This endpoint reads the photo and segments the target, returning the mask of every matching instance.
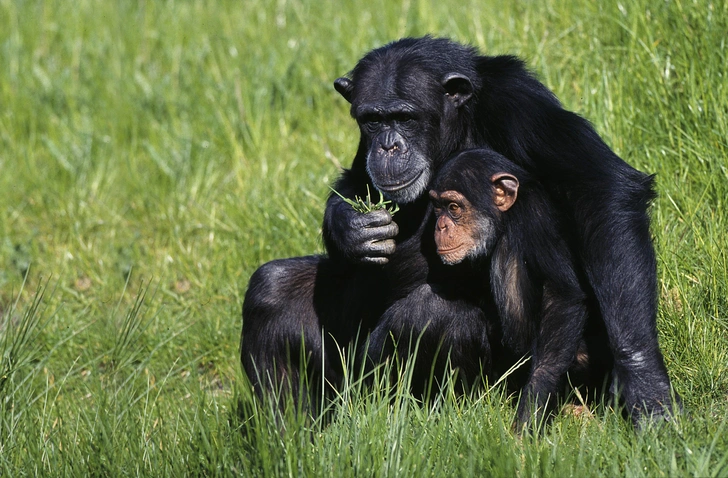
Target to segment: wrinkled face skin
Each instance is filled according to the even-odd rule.
[[[454,133],[451,131],[457,120],[458,110],[472,95],[472,85],[469,79],[457,73],[449,73],[441,77],[425,71],[412,64],[382,61],[359,73],[355,80],[340,77],[335,83],[335,87],[351,104],[351,113],[359,125],[366,159],[366,170],[375,187],[389,199],[401,204],[413,202],[426,192],[436,164],[452,152],[443,150],[444,143],[452,146]]]
[[[443,262],[448,265],[458,264],[467,258],[474,258],[488,255],[496,238],[495,226],[493,219],[477,211],[469,201],[459,192],[451,190],[441,192],[430,190],[429,194],[434,207],[436,217],[435,240],[438,254]]]
[[[358,124],[367,149],[366,162],[366,169],[375,187],[391,200],[401,204],[412,202],[424,193],[432,175],[433,149],[427,138],[439,138],[431,126],[436,119],[416,97],[407,92],[419,91],[416,80],[402,75],[397,76],[392,72],[385,72],[377,77],[365,78],[366,83],[378,85],[377,89],[363,89],[352,105],[352,112]]]
[[[517,177],[505,172],[498,172],[490,176],[491,189],[487,195],[487,205],[476,206],[462,193],[450,187],[442,191],[430,190],[429,194],[436,218],[435,239],[438,254],[443,262],[448,265],[458,264],[464,260],[490,256],[498,239],[497,225],[502,219],[502,214],[509,210],[515,202],[518,194],[519,183]],[[467,162],[455,160],[447,165],[455,168],[469,168]],[[452,171],[446,171],[445,176],[452,174]],[[466,194],[471,189],[467,187]]]
[[[398,105],[384,109],[368,105],[360,109],[356,117],[362,131],[370,141],[366,160],[368,173],[375,187],[391,200],[402,204],[414,201],[423,193],[431,178],[431,169],[430,161],[424,147],[418,140],[421,136],[417,134],[417,130],[421,129],[415,111],[404,102]]]

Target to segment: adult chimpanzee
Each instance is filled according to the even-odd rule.
[[[562,108],[555,96],[528,72],[521,61],[511,56],[480,56],[474,49],[441,38],[402,39],[372,51],[359,61],[349,78],[335,80],[335,89],[351,103],[351,113],[359,125],[361,138],[351,169],[345,170],[334,186],[344,196],[362,195],[370,184],[401,205],[395,221],[384,209],[367,214],[357,213],[336,194],[329,197],[324,217],[323,238],[329,256],[288,259],[265,264],[252,276],[243,308],[242,364],[258,389],[285,381],[295,388],[302,380],[298,373],[301,357],[307,357],[316,370],[306,369],[317,386],[322,378],[335,385],[341,368],[331,345],[347,346],[358,332],[374,331],[389,306],[406,307],[406,302],[422,303],[429,286],[445,283],[443,267],[435,253],[427,186],[435,172],[455,151],[488,146],[530,172],[545,188],[558,210],[568,218],[576,238],[575,254],[586,275],[604,325],[613,361],[613,376],[634,419],[646,414],[662,414],[670,409],[670,383],[658,345],[656,329],[656,260],[649,232],[648,202],[653,198],[652,178],[632,168],[609,149],[586,120]]]
[[[575,362],[587,317],[587,294],[582,287],[575,260],[567,242],[568,233],[558,212],[554,209],[546,192],[527,172],[492,150],[468,150],[451,159],[439,170],[429,192],[437,219],[434,235],[438,253],[444,263],[451,265],[464,263],[490,277],[490,285],[498,312],[500,337],[492,336],[493,340],[499,339],[512,356],[530,354],[532,359],[530,373],[518,409],[517,420],[524,425],[534,418],[538,421],[553,405],[566,373]]]

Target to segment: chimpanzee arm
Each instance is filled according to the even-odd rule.
[[[354,263],[386,264],[390,255],[394,253],[395,247],[394,237],[398,234],[398,227],[387,210],[381,209],[364,214],[356,211],[340,197],[332,192],[329,196],[326,207],[323,224],[323,238],[329,256],[334,259]],[[336,183],[334,189],[345,197],[353,199],[355,195],[366,197],[366,187],[368,183],[371,192],[375,191],[367,177],[357,173],[353,169],[345,171]]]
[[[390,306],[370,335],[365,360],[365,370],[369,371],[388,357],[396,355],[401,364],[409,360],[417,360],[412,369],[410,389],[415,396],[423,396],[429,391],[436,392],[433,381],[437,382],[445,376],[449,367],[457,371],[456,389],[465,390],[479,382],[490,373],[491,361],[491,351],[485,314],[477,305],[468,301],[448,298],[435,285],[424,284]]]

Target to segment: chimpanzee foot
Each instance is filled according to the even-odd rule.
[[[621,399],[627,413],[630,417],[635,428],[640,429],[650,424],[674,420],[683,409],[682,402],[678,394],[672,389],[667,374],[659,370],[649,373],[643,369],[638,372],[630,374],[629,380],[620,382],[618,376],[613,385],[612,392]]]

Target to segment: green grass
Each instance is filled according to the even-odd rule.
[[[674,0],[499,2],[384,1],[361,2],[243,1],[50,2],[0,0],[0,475],[118,475],[461,476],[728,476],[728,109],[728,3]],[[609,144],[632,165],[657,175],[658,197],[652,211],[660,278],[659,336],[670,374],[688,412],[677,422],[636,433],[616,412],[598,407],[589,414],[561,413],[543,436],[520,438],[510,431],[515,407],[499,389],[458,399],[447,393],[430,406],[418,406],[404,393],[390,400],[377,390],[359,391],[354,379],[326,422],[288,415],[281,418],[253,399],[238,363],[241,303],[249,276],[263,261],[323,251],[319,229],[329,185],[354,155],[359,135],[345,104],[331,86],[367,50],[399,37],[429,32],[477,45],[483,52],[519,54],[568,107],[590,119]]]

